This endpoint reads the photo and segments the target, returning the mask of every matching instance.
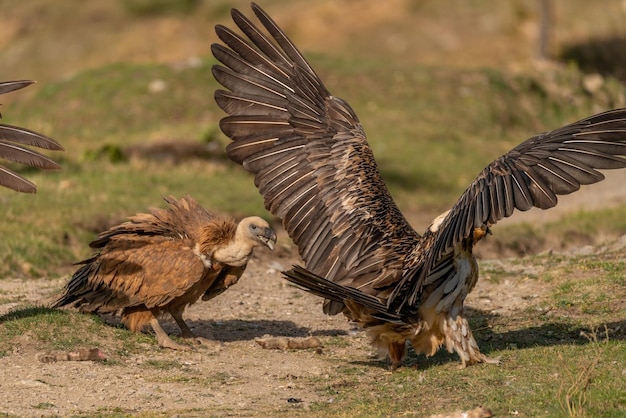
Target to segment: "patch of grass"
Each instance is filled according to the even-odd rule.
[[[112,327],[103,323],[98,316],[38,306],[28,306],[13,310],[6,314],[0,316],[0,353],[7,353],[14,347],[31,342],[45,350],[70,350],[80,347],[102,347],[102,341],[108,341],[105,349],[108,360],[102,364],[115,364],[117,356],[144,351],[146,343],[154,344],[154,339],[144,334],[131,332],[125,329]]]
[[[120,407],[112,407],[110,408],[99,408],[94,415],[89,415],[97,418],[111,418],[115,417],[116,418],[133,417],[137,416],[130,410],[126,408]]]
[[[506,270],[499,266],[492,266],[494,265],[485,266],[481,265],[481,271],[480,273],[481,279],[487,280],[495,284],[500,283],[501,279],[504,277],[510,276],[510,272],[506,271]]]
[[[351,343],[349,339],[344,336],[334,336],[324,340],[324,346],[331,347],[345,347],[350,346]]]
[[[520,256],[536,254],[549,250],[559,251],[582,247],[588,245],[597,245],[626,234],[626,205],[619,205],[615,207],[593,210],[581,210],[566,214],[556,220],[538,224],[532,224],[524,222],[497,226],[494,230],[494,238],[487,242],[497,254],[513,254]],[[547,263],[560,262],[561,255],[550,252],[544,255]],[[617,274],[615,280],[620,280]],[[525,262],[521,258],[519,262]]]
[[[142,17],[177,14],[188,14],[195,10],[200,2],[199,0],[123,0],[122,3],[128,12],[133,16]]]
[[[556,285],[552,297],[557,307],[564,309],[571,315],[591,314],[609,318],[626,313],[620,303],[615,303],[616,296],[623,293],[624,272],[626,268],[619,252],[614,254],[609,253],[588,255],[583,257],[573,257],[567,260],[566,274],[562,275],[563,279]]]
[[[586,416],[586,410],[589,405],[589,401],[588,397],[591,385],[594,379],[598,363],[602,357],[606,348],[603,344],[608,343],[608,334],[604,342],[599,342],[596,330],[589,335],[585,335],[597,352],[583,364],[578,364],[573,368],[560,357],[561,362],[565,364],[563,369],[566,376],[559,388],[559,395],[558,397],[561,408],[569,417],[581,417]]]
[[[12,275],[34,277],[71,272],[71,263],[92,255],[86,245],[101,229],[149,207],[162,205],[161,196],[191,194],[211,210],[230,213],[237,217],[254,214],[268,216],[249,173],[222,158],[184,160],[177,163],[122,158],[121,147],[136,144],[147,145],[164,141],[205,141],[208,134],[221,155],[229,140],[217,132],[218,119],[224,115],[213,102],[212,93],[218,86],[209,71],[214,59],[205,57],[195,66],[179,68],[161,64],[118,63],[81,72],[67,79],[43,86],[33,95],[11,105],[11,112],[4,115],[6,121],[47,133],[61,141],[68,151],[55,154],[64,167],[58,172],[29,171],[28,176],[40,186],[38,196],[26,196],[0,190],[5,219],[0,228],[3,239],[0,243],[0,276]],[[525,88],[549,83],[541,78],[510,77],[492,70],[467,70],[400,66],[390,73],[384,62],[314,55],[313,59],[322,69],[331,69],[342,96],[348,98],[362,119],[384,178],[402,210],[408,213],[446,210],[486,164],[528,136],[582,116],[593,104],[583,91],[572,92],[582,104],[574,108],[544,87]],[[519,254],[529,253],[544,241],[546,233],[567,234],[570,229],[592,236],[603,231],[626,233],[625,208],[597,216],[582,215],[538,231],[534,226],[512,226],[497,237]],[[501,113],[515,107],[501,101],[506,96],[522,97],[531,104],[521,120],[502,119]],[[149,84],[155,80],[163,81],[166,91],[152,91]],[[569,82],[573,74],[556,81]],[[416,155],[429,155],[417,163]],[[466,96],[457,94],[460,90],[472,92]]]
[[[181,369],[181,363],[175,360],[163,360],[149,359],[142,363],[142,367],[153,368],[162,370]]]
[[[594,237],[607,235],[617,237],[626,233],[626,206],[622,205],[613,208],[609,208],[592,211],[581,210],[565,216],[557,222],[550,222],[545,227],[545,231],[549,234],[562,236],[565,240],[568,236],[585,235],[591,238],[592,244]]]
[[[18,9],[27,23],[35,16],[46,16],[46,25],[7,25],[4,34],[9,40],[13,31],[21,37],[1,52],[7,73],[34,76],[44,82],[20,95],[3,112],[3,122],[29,127],[58,139],[68,151],[54,154],[64,167],[59,173],[18,169],[39,185],[38,196],[20,195],[0,188],[3,221],[0,226],[0,277],[54,277],[73,272],[72,262],[91,256],[87,243],[101,230],[151,206],[164,206],[160,196],[192,194],[207,208],[239,216],[254,214],[269,217],[248,173],[221,158],[191,159],[173,163],[123,157],[124,146],[172,141],[205,143],[209,139],[221,150],[229,142],[217,129],[221,113],[211,97],[217,86],[209,70],[214,60],[207,55],[212,17],[218,16],[223,24],[232,5],[248,10],[247,1],[185,2],[154,1],[138,13],[151,18],[132,19],[124,7],[148,4],[142,0],[119,2],[85,2],[83,7],[39,1],[9,3],[1,2],[9,24]],[[486,164],[530,136],[624,102],[624,85],[609,76],[598,93],[589,95],[582,86],[583,73],[573,66],[513,75],[499,69],[444,63],[428,67],[428,58],[410,48],[431,42],[413,42],[415,19],[424,14],[456,21],[469,7],[473,32],[477,15],[496,8],[484,1],[454,8],[434,2],[411,2],[407,22],[373,24],[374,42],[358,33],[338,34],[340,42],[316,47],[320,52],[306,54],[333,93],[348,100],[361,118],[386,182],[402,210],[408,214],[440,212],[448,208]],[[306,411],[276,406],[279,413],[324,416],[409,416],[486,406],[501,416],[557,416],[573,412],[590,416],[617,416],[626,414],[624,323],[624,255],[606,254],[596,257],[567,260],[555,255],[519,260],[546,268],[539,281],[554,286],[550,316],[533,309],[505,318],[477,312],[471,322],[489,356],[503,355],[502,366],[479,365],[458,371],[456,357],[441,351],[430,360],[412,353],[408,361],[420,370],[408,368],[389,374],[384,363],[356,358],[330,360],[335,367],[329,378],[301,377],[316,384],[322,400]],[[155,345],[154,337],[105,325],[95,316],[31,307],[0,317],[0,351],[6,352],[26,338],[44,348],[63,349],[107,340],[116,360]],[[529,252],[551,234],[565,241],[626,234],[625,206],[592,213],[580,213],[542,227],[517,226],[497,232],[515,252]],[[133,31],[143,23],[169,34],[191,27],[200,57],[179,66],[161,63],[178,59],[179,55],[159,55],[165,48],[156,37],[142,57],[119,53],[128,43],[111,41],[110,33],[133,27],[127,40],[143,38]],[[226,372],[217,372],[196,381],[197,376],[177,376],[181,383],[225,386],[238,378]],[[581,328],[605,323],[618,337],[598,343],[579,337]],[[167,412],[137,414],[123,408],[101,409],[95,416],[166,416]],[[519,3],[515,17],[504,26],[512,33],[525,24],[528,14]],[[278,0],[267,0],[287,15],[304,5]],[[604,28],[588,18],[581,22],[578,3],[565,11],[576,16],[576,22]],[[172,371],[180,365],[157,361],[145,366]],[[162,26],[173,21],[155,15],[187,18],[181,26]],[[388,40],[408,39],[406,49],[390,51],[402,43]],[[346,339],[330,339],[330,344],[342,348]],[[580,378],[577,366],[592,364]],[[467,58],[460,49],[449,60]],[[502,272],[494,269],[492,279],[496,284]],[[198,7],[190,16],[179,8]],[[178,49],[185,42],[169,35]],[[75,44],[77,38],[98,42]]]
[[[593,270],[599,270],[604,273],[607,280],[616,285],[620,286],[625,284],[626,270],[626,264],[622,260],[618,261],[603,259],[593,259],[585,258],[580,263],[581,267]]]
[[[587,364],[590,355],[598,353],[597,348],[591,344],[581,346],[561,345],[512,350],[507,351],[504,362],[499,366],[481,365],[459,370],[456,361],[438,366],[427,366],[421,371],[405,368],[393,373],[382,371],[352,376],[348,379],[340,373],[332,375],[326,387],[319,389],[324,401],[313,404],[312,411],[318,416],[329,414],[342,417],[355,416],[383,416],[398,415],[421,416],[426,411],[433,413],[472,409],[480,405],[490,408],[499,416],[519,415],[524,416],[560,416],[562,411],[558,401],[562,385],[574,385],[564,370],[555,366],[555,362],[568,362],[567,370],[575,370],[574,365]],[[623,379],[608,378],[615,375],[610,359],[623,357],[623,344],[606,343],[593,372],[593,383],[586,388],[588,395],[584,410],[591,416],[608,416],[626,408],[626,400],[621,393],[626,387]],[[609,396],[614,396],[609,408],[601,412]]]
[[[97,336],[93,335],[94,327],[93,322],[90,318],[71,315],[64,311],[41,307],[29,307],[10,312],[0,317],[0,332],[2,344],[8,344],[16,338],[27,335],[39,342],[44,343],[54,349],[74,348],[77,344],[92,343]],[[68,330],[80,327],[90,330],[90,334],[77,334]]]

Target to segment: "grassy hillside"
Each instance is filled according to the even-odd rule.
[[[250,212],[268,216],[248,174],[224,159],[223,148],[229,141],[218,130],[220,114],[211,97],[217,86],[209,71],[214,59],[205,56],[186,65],[118,63],[84,71],[64,80],[38,84],[31,93],[10,104],[4,120],[50,134],[64,144],[66,152],[54,156],[64,165],[60,172],[43,173],[17,167],[40,186],[38,196],[22,196],[6,190],[0,191],[7,222],[0,224],[1,235],[9,237],[0,244],[0,253],[6,258],[2,268],[3,274],[22,273],[15,267],[24,263],[52,273],[87,254],[86,242],[100,229],[138,211],[161,204],[161,196],[191,194],[208,207],[241,216]],[[312,55],[312,60],[324,75],[331,75],[339,95],[350,100],[362,120],[384,177],[400,206],[421,229],[431,217],[448,208],[484,165],[530,135],[623,103],[623,85],[608,78],[599,93],[590,96],[582,87],[583,75],[574,68],[554,68],[547,73],[512,76],[495,69],[463,69],[396,64],[391,72],[382,62],[363,59]],[[596,229],[584,233],[610,232],[617,235],[626,231],[622,224],[593,222]],[[571,222],[567,227],[588,226],[590,222]],[[621,210],[611,218],[623,219]],[[47,254],[58,254],[49,260]]]
[[[209,69],[216,63],[209,53],[216,22],[232,26],[227,12],[233,5],[248,13],[248,1],[80,0],[0,0],[0,79],[33,78],[37,85],[2,97],[2,120],[51,135],[67,149],[52,155],[64,168],[56,173],[14,167],[38,185],[38,195],[24,195],[0,188],[0,279],[56,279],[75,270],[72,263],[92,255],[87,243],[100,231],[134,213],[162,205],[162,196],[191,194],[206,207],[238,217],[254,213],[270,219],[248,173],[225,158],[223,150],[229,140],[219,132],[220,111],[212,99],[217,86]],[[392,0],[331,1],[271,0],[260,2],[298,43],[332,93],[349,101],[361,119],[383,175],[396,201],[418,230],[450,205],[486,164],[530,136],[609,108],[626,106],[626,87],[617,75],[589,65],[581,72],[574,45],[589,45],[592,39],[609,39],[599,51],[606,57],[620,57],[613,48],[624,35],[625,9],[620,1],[557,0],[551,50],[555,59],[564,51],[575,51],[566,59],[540,63],[534,59],[537,46],[538,2],[478,0],[464,2]],[[276,415],[417,416],[485,404],[504,415],[537,416],[607,416],[624,412],[624,246],[568,257],[548,253],[483,265],[483,281],[496,287],[494,300],[508,294],[504,307],[517,297],[528,304],[501,315],[479,310],[472,313],[472,324],[487,353],[507,359],[501,367],[459,370],[443,352],[429,360],[411,355],[408,359],[419,371],[408,368],[389,375],[376,360],[367,360],[369,344],[344,334],[324,335],[323,373],[279,376],[283,385],[311,387],[319,399],[304,410],[272,405],[267,413]],[[103,366],[123,376],[139,355],[153,357],[154,382],[170,379],[200,392],[242,383],[241,369],[200,374],[179,358],[155,349],[153,338],[108,326],[89,316],[31,307],[0,316],[0,359],[16,354],[28,341],[38,349],[70,349],[84,344],[109,346],[110,360]],[[546,222],[498,227],[484,248],[487,259],[500,254],[533,254],[549,249],[609,241],[626,233],[626,205],[622,199],[594,211],[576,212]],[[259,319],[258,310],[232,320],[233,306],[246,310],[257,283],[234,298],[235,303],[212,311],[226,316],[210,325],[220,331],[230,324],[253,329],[252,333],[274,332],[273,324],[290,321]],[[273,297],[283,291],[275,316],[303,295],[284,287],[264,289]],[[233,337],[228,348],[252,356],[246,342]],[[3,304],[21,305],[25,297],[2,293]],[[130,416],[133,412],[117,406],[101,416]],[[530,281],[535,291],[522,297],[512,292]],[[177,413],[201,416],[213,411],[202,409]],[[257,274],[265,285],[268,268]],[[309,304],[299,320],[308,320]],[[177,375],[162,377],[162,368]],[[53,408],[44,403],[36,409]]]

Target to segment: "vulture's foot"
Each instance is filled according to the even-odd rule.
[[[489,357],[479,352],[474,354],[470,361],[465,361],[463,357],[461,357],[461,365],[458,367],[462,369],[470,365],[479,363],[494,364],[501,364],[500,357]]]
[[[160,341],[157,337],[158,344],[160,347],[174,350],[183,351],[188,351],[192,349],[190,346],[184,344],[180,344],[175,342],[171,338],[167,337],[166,339],[161,339]]]
[[[394,371],[402,366],[402,362],[406,355],[406,345],[403,341],[402,343],[396,342],[390,342],[387,348],[390,361],[391,361],[390,370]]]
[[[191,350],[191,347],[187,345],[179,344],[172,340],[168,335],[162,328],[156,318],[153,318],[150,322],[150,324],[155,333],[156,337],[159,347],[172,349],[174,350],[187,351]]]
[[[491,358],[481,353],[477,343],[473,336],[472,332],[466,319],[459,314],[455,317],[448,317],[444,328],[445,332],[446,346],[449,352],[456,352],[459,356],[461,360],[461,369],[477,363],[500,364],[499,358]]]
[[[181,337],[189,342],[193,345],[200,345],[208,348],[215,351],[219,351],[221,347],[221,343],[212,339],[212,333],[207,331],[210,336],[209,338],[201,337],[196,336],[193,332],[185,322],[182,317],[182,310],[177,310],[170,312],[173,318],[174,318],[178,325],[181,330]]]

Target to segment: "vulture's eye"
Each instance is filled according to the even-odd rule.
[[[254,230],[258,229],[257,228],[257,226],[253,224],[252,223],[251,228]]]

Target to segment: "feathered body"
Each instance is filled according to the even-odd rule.
[[[238,225],[231,219],[216,216],[208,212],[190,197],[186,196],[179,200],[169,197],[165,199],[169,207],[135,215],[127,221],[100,234],[89,246],[101,250],[97,255],[80,263],[82,267],[78,269],[64,289],[64,294],[52,305],[56,307],[69,306],[89,313],[120,313],[122,322],[132,331],[140,331],[147,324],[151,325],[161,346],[178,349],[187,348],[172,341],[159,325],[157,318],[164,313],[170,313],[181,329],[184,338],[196,338],[182,319],[183,310],[201,297],[207,300],[220,294],[237,281],[244,271],[255,247],[265,245],[273,249],[276,237],[265,220],[257,217],[244,218]]]
[[[348,104],[330,93],[302,55],[275,22],[256,4],[251,8],[267,32],[260,29],[240,12],[233,9],[232,17],[244,37],[221,25],[216,26],[217,35],[224,44],[213,44],[212,53],[223,65],[213,66],[213,75],[226,89],[215,92],[216,103],[229,115],[220,122],[221,129],[232,141],[227,148],[227,156],[255,175],[255,183],[265,200],[266,209],[282,219],[286,230],[297,246],[306,268],[297,267],[284,273],[287,279],[325,298],[324,311],[330,314],[344,313],[367,329],[374,344],[391,358],[393,369],[401,364],[407,340],[418,351],[430,356],[442,345],[459,354],[463,364],[493,361],[480,352],[463,312],[463,302],[476,283],[479,271],[471,249],[498,220],[513,215],[515,210],[546,209],[557,205],[557,196],[574,192],[582,185],[596,183],[605,177],[597,170],[626,168],[626,109],[612,110],[530,138],[488,165],[477,177],[448,212],[440,216],[420,235],[408,224],[386,188],[360,122]]]
[[[61,167],[58,164],[49,158],[28,148],[24,145],[37,147],[49,150],[63,150],[62,146],[50,138],[27,129],[5,124],[0,124],[0,158],[34,167],[45,169],[57,169]],[[32,193],[36,193],[36,185],[8,168],[0,166],[0,185],[21,192]],[[0,95],[23,88],[33,83],[34,81],[22,80],[20,81],[14,81],[0,82]]]

